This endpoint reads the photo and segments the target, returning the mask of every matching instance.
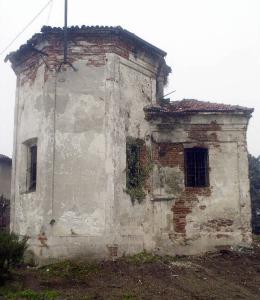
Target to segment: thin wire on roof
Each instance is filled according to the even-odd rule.
[[[25,31],[42,13],[54,0],[49,0],[44,6],[33,18],[19,33],[15,36],[13,40],[11,40],[11,42],[4,48],[3,49],[0,53],[0,56],[4,54],[13,44]]]

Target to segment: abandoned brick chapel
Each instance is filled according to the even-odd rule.
[[[244,107],[206,102],[191,99],[169,102],[164,96],[164,89],[171,69],[165,62],[166,53],[130,32],[119,27],[83,27],[68,27],[67,62],[63,62],[63,28],[43,27],[41,33],[36,34],[24,45],[7,56],[17,76],[13,169],[11,204],[11,229],[22,235],[28,235],[31,250],[39,261],[77,256],[104,258],[136,253],[144,250],[160,254],[196,254],[216,249],[224,245],[251,245],[251,217],[246,136],[248,122],[254,109]]]

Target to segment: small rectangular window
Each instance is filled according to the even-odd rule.
[[[21,148],[21,167],[20,172],[21,170],[20,177],[20,193],[24,193],[33,192],[36,190],[37,182],[37,161],[38,139],[35,137],[27,140],[22,143]]]
[[[29,184],[28,189],[29,191],[33,191],[36,190],[37,174],[37,146],[36,144],[29,146],[29,163],[30,161],[29,170]]]
[[[209,186],[209,178],[208,157],[208,149],[195,147],[196,148],[191,148],[185,149],[185,185],[188,187],[205,187]]]

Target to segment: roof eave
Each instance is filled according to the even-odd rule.
[[[204,110],[199,111],[197,110],[181,111],[177,112],[153,111],[145,110],[144,108],[145,115],[148,120],[152,118],[167,117],[174,117],[192,115],[197,115],[195,114],[204,115],[221,115],[225,114],[232,115],[239,115],[244,116],[248,118],[251,118],[254,111],[254,109],[243,110],[237,111],[239,110],[217,110],[219,111],[214,110],[202,111]]]
[[[81,27],[75,26],[68,28],[68,34],[72,33],[85,34],[114,34],[131,40],[137,44],[141,47],[145,48],[153,53],[163,57],[164,57],[168,54],[161,49],[153,45],[127,30],[119,26],[114,27],[102,26],[83,26]],[[4,60],[5,62],[9,61],[12,63],[19,57],[26,54],[30,51],[38,44],[49,36],[53,34],[63,36],[63,29],[58,27],[43,26],[40,33],[35,34],[28,40],[26,44],[21,45],[19,49],[15,51],[11,52],[6,56]]]

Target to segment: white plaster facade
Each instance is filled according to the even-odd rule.
[[[76,256],[97,257],[111,257],[111,246],[116,248],[117,255],[132,254],[145,250],[165,254],[196,254],[225,245],[249,245],[251,241],[250,208],[246,138],[247,125],[250,114],[247,110],[220,112],[195,112],[180,116],[176,114],[149,116],[149,112],[144,112],[144,108],[158,105],[158,100],[162,95],[162,84],[169,70],[164,61],[164,52],[121,29],[87,28],[81,31],[71,29],[69,37],[69,60],[75,69],[68,65],[62,65],[62,43],[60,32],[49,28],[15,53],[8,56],[17,75],[13,168],[11,209],[11,229],[22,235],[29,235],[31,248],[40,262]],[[189,147],[203,144],[209,150],[210,186],[205,194],[203,188],[191,191],[192,201],[187,197],[190,212],[183,217],[185,232],[177,232],[174,207],[187,190],[184,184],[184,169],[179,164],[160,167],[160,161],[154,162],[152,172],[147,180],[146,197],[142,202],[133,205],[126,191],[126,137],[133,137],[143,139],[153,158],[153,143],[164,143]],[[31,192],[27,189],[28,146],[32,140],[37,143],[37,181],[36,190]],[[176,187],[158,186],[159,170],[166,176],[174,178]],[[183,160],[183,151],[179,151],[179,162]]]

